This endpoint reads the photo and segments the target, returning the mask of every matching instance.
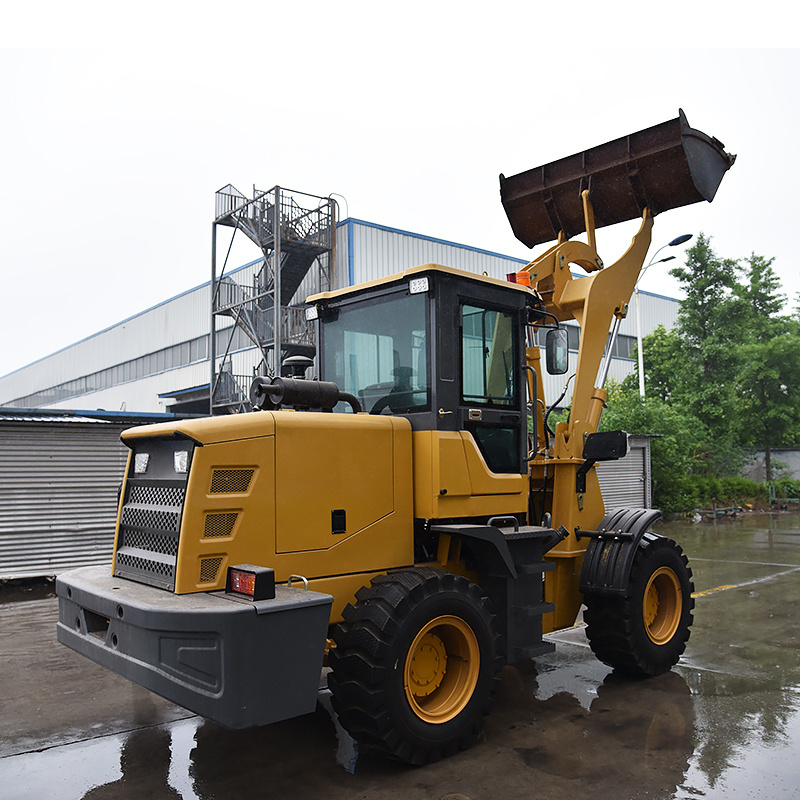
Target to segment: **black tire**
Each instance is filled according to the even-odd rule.
[[[589,593],[584,597],[587,608],[584,614],[590,646],[599,659],[620,673],[638,677],[654,676],[668,671],[678,662],[688,640],[693,619],[692,610],[694,605],[692,575],[687,559],[679,545],[669,539],[647,532],[643,536],[634,559],[627,594],[622,598]]]
[[[343,612],[344,622],[335,628],[328,662],[333,671],[327,676],[334,709],[342,724],[360,744],[412,764],[428,763],[470,747],[483,728],[484,716],[490,711],[497,672],[501,665],[495,619],[489,601],[480,588],[462,577],[430,568],[414,568],[378,577],[357,593],[355,605],[348,605]]]

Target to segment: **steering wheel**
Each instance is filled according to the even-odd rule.
[[[393,400],[397,398],[398,394],[389,394],[381,397],[373,404],[369,412],[372,415],[380,415],[384,409],[388,407],[391,413],[393,413],[390,404]]]

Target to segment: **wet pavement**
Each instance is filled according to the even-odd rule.
[[[489,717],[482,741],[464,754],[416,769],[362,753],[351,776],[335,762],[337,741],[332,721],[325,711],[259,729],[233,732],[197,717],[109,673],[55,642],[56,599],[0,592],[0,795],[4,800],[106,798],[213,800],[247,797],[389,798],[471,800],[506,797],[675,800],[760,798],[798,798],[800,722],[800,514],[759,514],[715,523],[661,525],[659,532],[677,539],[690,557],[697,595],[693,631],[684,658],[670,674],[644,681],[619,680],[592,656],[581,627],[555,635],[557,651],[524,667],[504,669],[494,713]]]

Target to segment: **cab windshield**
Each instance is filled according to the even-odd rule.
[[[322,321],[321,334],[323,378],[334,382],[343,390],[356,396],[365,411],[376,414],[385,411],[404,413],[430,410],[430,385],[427,363],[427,294],[388,297],[363,304],[346,305],[337,309],[332,318]]]

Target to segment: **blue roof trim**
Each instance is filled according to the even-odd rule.
[[[141,420],[169,420],[187,418],[186,414],[176,414],[172,412],[144,412],[110,411],[97,409],[89,410],[61,409],[25,408],[11,408],[5,407],[0,409],[0,421],[11,418],[24,418],[37,421],[51,421],[55,422],[70,421],[101,422],[109,422],[117,420],[125,420],[129,422],[135,422]]]
[[[349,218],[336,225],[347,224],[349,228],[354,224],[362,225],[366,227],[406,236],[420,240],[455,247],[472,252],[499,258],[521,264],[529,264],[530,260],[522,259],[483,249],[443,239],[423,235],[400,229],[378,224],[355,218]]]
[[[204,390],[208,390],[210,387],[210,383],[200,385],[180,390],[162,393],[156,395],[160,398],[174,398],[193,392]]]
[[[679,299],[640,289],[639,294],[648,296],[672,302],[678,304],[681,302]]]
[[[84,410],[77,410],[73,413],[83,416],[89,416],[100,419],[113,419],[117,418],[130,419],[159,419],[170,420],[176,418],[176,414],[172,412],[138,412],[116,411]]]

